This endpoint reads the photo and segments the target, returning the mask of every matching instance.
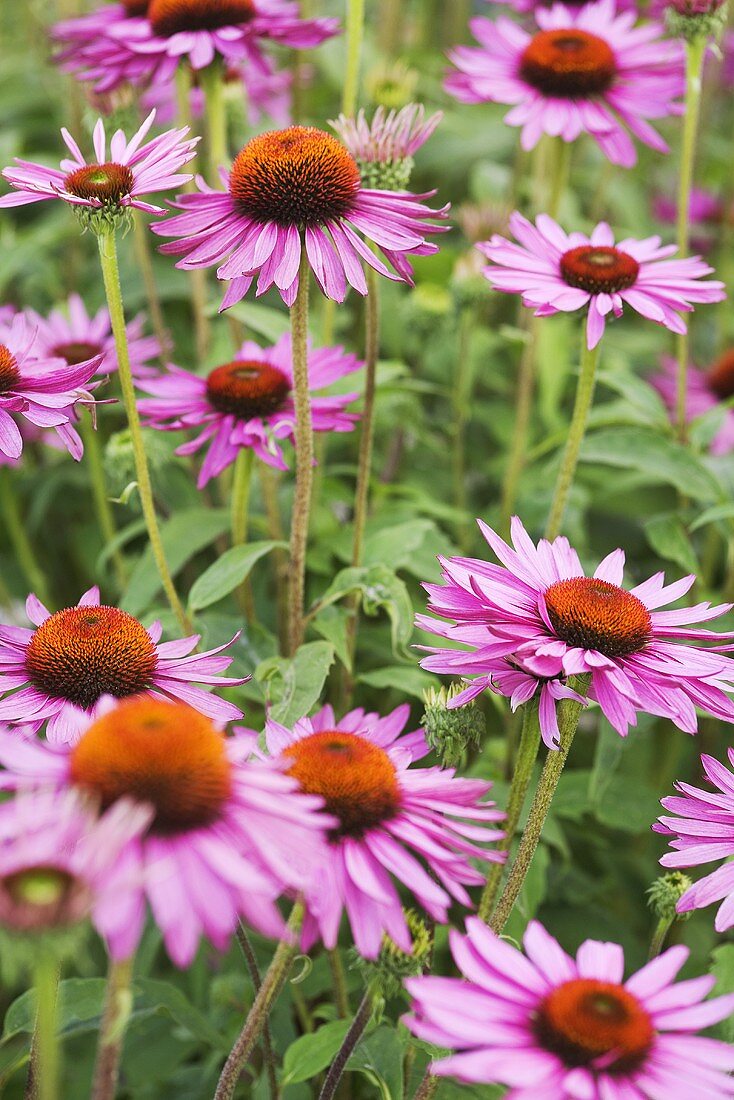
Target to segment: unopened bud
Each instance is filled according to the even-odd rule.
[[[648,897],[648,904],[656,916],[662,921],[685,920],[690,917],[691,913],[678,913],[676,907],[682,896],[692,885],[692,880],[686,875],[678,870],[660,876],[647,891]]]
[[[428,743],[438,754],[444,767],[452,767],[459,764],[468,750],[479,746],[486,733],[486,723],[484,715],[474,700],[454,709],[448,709],[448,703],[465,688],[459,684],[453,684],[449,688],[429,689],[424,694],[425,712],[421,721]]]

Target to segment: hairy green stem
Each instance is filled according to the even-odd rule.
[[[272,1007],[286,981],[290,967],[298,949],[298,940],[303,921],[304,911],[301,901],[295,903],[289,920],[286,937],[279,943],[270,966],[263,979],[247,1018],[223,1067],[216,1090],[214,1100],[232,1100],[241,1074],[261,1034]]]
[[[262,980],[255,953],[243,922],[239,920],[236,932],[237,939],[242,952],[253,988],[256,996],[261,987]],[[273,1046],[271,1028],[268,1020],[266,1020],[262,1031],[262,1049],[271,1100],[278,1100],[278,1088],[275,1056]]]
[[[366,991],[361,1001],[356,1014],[337,1054],[330,1067],[319,1095],[319,1100],[332,1100],[341,1081],[348,1061],[352,1053],[366,1031],[372,1012],[372,997],[369,991]]]
[[[18,503],[11,480],[11,473],[8,467],[0,465],[0,508],[5,528],[18,565],[24,575],[31,590],[36,593],[41,601],[48,606],[50,602],[50,595],[45,575],[38,562],[19,510]]]
[[[222,68],[218,61],[214,61],[200,72],[200,80],[204,93],[207,129],[208,181],[211,186],[217,188],[221,187],[220,169],[229,167],[226,103],[224,93],[225,89]]]
[[[118,373],[133,451],[139,493],[150,544],[163,589],[183,633],[191,634],[193,629],[176,591],[166,558],[156,514],[149,468],[136,401],[128,347],[123,303],[119,275],[115,232],[105,232],[98,235],[99,253],[105,289],[115,343],[118,366]]]
[[[133,999],[131,989],[133,958],[118,962],[110,962],[105,1003],[100,1031],[91,1092],[91,1100],[114,1100],[119,1074],[120,1061],[125,1032],[131,1014]]]
[[[344,968],[338,947],[328,950],[328,959],[332,977],[332,982],[336,1007],[338,1016],[345,1019],[350,1015],[350,1008],[349,999]]]
[[[347,55],[342,97],[342,111],[348,118],[356,114],[360,77],[361,57],[364,32],[365,0],[347,0],[346,29]]]
[[[675,921],[675,917],[661,917],[658,921],[651,940],[648,958],[652,959],[661,953],[664,946],[669,932]]]
[[[247,541],[249,512],[254,454],[252,448],[240,448],[235,462],[233,479],[231,489],[231,533],[232,547],[244,545]],[[246,619],[251,622],[255,616],[254,602],[251,587],[247,579],[238,589],[237,597]]]
[[[196,353],[200,365],[206,361],[210,340],[210,325],[207,313],[207,295],[206,274],[203,268],[192,268],[188,272],[191,302],[194,325]],[[178,115],[179,126],[188,126],[192,131],[191,100],[192,81],[191,70],[183,63],[178,65],[176,72]],[[193,159],[188,166],[190,172],[195,175],[197,171],[197,160]],[[193,182],[186,186],[188,191],[195,188]]]
[[[546,531],[546,538],[554,539],[560,532],[569,494],[573,483],[594,392],[599,354],[599,345],[592,350],[588,350],[585,325],[582,332],[581,359],[574,408],[565,448],[557,478]]]
[[[427,1069],[423,1078],[414,1095],[413,1100],[431,1100],[435,1095],[441,1079],[432,1075],[428,1069]]]
[[[288,643],[289,653],[293,655],[303,640],[306,559],[313,477],[313,434],[308,369],[308,343],[309,267],[305,244],[302,244],[298,294],[291,310],[291,318],[294,400],[296,415],[295,441],[296,455],[296,477],[291,524]]]
[[[36,1019],[32,1043],[26,1096],[36,1100],[59,1100],[59,1048],[57,1030],[57,1007],[59,976],[59,969],[54,958],[41,948],[36,964],[34,981],[37,1001]]]
[[[102,449],[100,445],[98,434],[93,425],[90,417],[82,415],[79,424],[79,429],[84,445],[84,452],[87,460],[95,511],[99,528],[106,546],[114,542],[117,536],[117,532],[110,500],[108,494],[104,469]],[[111,556],[118,587],[122,592],[125,588],[128,580],[128,572],[124,557],[118,547]]]

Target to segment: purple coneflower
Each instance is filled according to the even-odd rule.
[[[483,272],[493,287],[504,292],[521,294],[524,305],[534,309],[536,316],[546,316],[561,312],[573,312],[587,308],[587,346],[594,349],[602,338],[608,314],[620,317],[625,303],[643,316],[679,334],[688,331],[680,313],[693,311],[693,303],[717,302],[725,298],[724,284],[717,281],[700,281],[714,270],[698,257],[666,259],[677,251],[674,245],[662,246],[658,235],[641,240],[628,238],[616,244],[612,230],[606,223],[599,223],[588,237],[580,232],[567,233],[547,214],[538,215],[534,225],[516,211],[510,218],[510,227],[519,245],[497,235],[477,246],[493,264]]]
[[[231,362],[220,365],[204,378],[171,365],[162,377],[140,379],[139,388],[153,396],[138,402],[139,411],[149,426],[163,430],[201,429],[197,437],[178,448],[178,454],[191,454],[208,445],[198,482],[199,489],[233,462],[242,448],[251,448],[262,461],[281,469],[287,468],[280,441],[294,438],[296,417],[293,395],[293,370],[290,334],[285,334],[274,346],[264,349],[250,340],[242,345]],[[308,361],[308,380],[312,393],[312,418],[314,431],[350,432],[358,416],[344,410],[359,395],[352,393],[319,397],[317,392],[360,368],[361,362],[341,348],[309,350]]]
[[[122,0],[122,3],[105,5],[95,11],[61,21],[51,27],[51,36],[60,49],[54,59],[64,71],[73,73],[79,80],[93,82],[95,94],[104,95],[125,84],[137,87],[145,84],[150,76],[152,62],[144,55],[135,53],[126,47],[123,33],[119,38],[112,33],[116,28],[132,26],[132,21],[145,16],[150,0]]]
[[[696,419],[725,402],[730,403],[734,395],[734,349],[721,355],[708,370],[702,370],[692,365],[688,366],[688,380],[686,394],[686,417],[688,421]],[[660,372],[649,379],[661,395],[671,414],[671,418],[675,420],[677,401],[677,362],[669,357],[664,357]],[[729,407],[726,411],[721,425],[711,443],[711,453],[715,455],[729,454],[734,448],[734,408]]]
[[[424,105],[412,103],[398,110],[387,111],[380,105],[369,122],[362,108],[354,119],[343,114],[329,123],[358,164],[363,185],[378,188],[383,187],[389,190],[402,190],[407,186],[413,166],[413,156],[433,134],[443,118],[443,112],[437,112],[426,118]]]
[[[484,675],[486,685],[502,690],[502,676],[515,669],[541,682],[585,674],[590,677],[588,697],[598,702],[609,722],[624,737],[639,710],[668,718],[684,731],[694,733],[697,728],[696,706],[726,722],[734,722],[734,704],[725,692],[734,690],[734,661],[715,650],[725,636],[691,626],[723,615],[732,605],[712,606],[707,602],[672,610],[656,610],[684,596],[696,580],[693,574],[666,586],[661,572],[630,590],[621,588],[625,556],[620,548],[607,555],[590,578],[585,575],[578,556],[565,537],[533,543],[518,517],[512,518],[512,548],[480,520],[482,533],[502,565],[466,558],[442,559],[444,585],[426,584],[430,611],[457,624],[439,623],[427,615],[417,617],[420,628],[471,646],[470,652],[435,648],[421,663],[425,669],[452,675]],[[542,731],[547,744],[553,748],[558,733],[549,717]],[[714,649],[695,648],[689,642],[713,643]],[[507,687],[511,694],[523,685],[509,681]],[[524,690],[531,696],[531,681],[526,681]]]
[[[278,938],[285,928],[275,901],[284,890],[306,890],[324,856],[324,830],[331,820],[316,812],[321,802],[301,794],[295,781],[267,762],[246,762],[254,743],[249,736],[226,737],[203,715],[184,704],[139,696],[109,706],[108,700],[74,746],[53,747],[0,732],[0,759],[5,768],[1,786],[20,790],[39,783],[80,790],[96,798],[104,809],[124,799],[152,807],[153,818],[144,836],[126,844],[118,859],[118,874],[130,876],[127,888],[118,890],[104,930],[118,959],[132,955],[143,932],[146,896],[171,958],[181,968],[190,965],[203,934],[220,950],[225,949],[239,917],[263,934]]]
[[[701,1096],[721,1100],[734,1094],[730,1072],[734,1067],[734,1050],[730,1044],[694,1034],[726,1018],[734,1008],[734,994],[703,1000],[715,984],[714,975],[676,983],[675,978],[690,953],[685,946],[673,946],[624,981],[624,951],[617,943],[586,940],[573,959],[537,921],[530,921],[523,939],[525,953],[491,931],[479,918],[468,919],[466,936],[453,930],[449,933],[452,953],[463,978],[417,977],[406,980],[414,1012],[403,1021],[417,1037],[453,1052],[431,1064],[432,1073],[471,1083],[511,1086],[506,1098],[514,1100],[686,1100]]]
[[[276,285],[286,305],[292,305],[297,295],[299,267],[303,248],[322,292],[332,299],[343,302],[349,285],[363,295],[368,291],[361,260],[391,280],[413,282],[408,256],[434,254],[438,246],[426,242],[425,236],[442,230],[431,222],[445,217],[447,208],[432,211],[415,194],[364,189],[357,164],[347,148],[329,134],[312,127],[296,126],[254,137],[236,156],[225,192],[215,191],[199,181],[201,192],[181,196],[175,205],[183,212],[155,225],[157,235],[179,238],[161,247],[163,253],[184,257],[176,265],[183,268],[218,266],[217,277],[231,282],[223,299],[222,310],[240,300],[248,291],[256,275],[258,296]],[[379,247],[396,272],[392,273],[360,237],[360,233]]]
[[[99,589],[95,586],[83,595],[78,605],[51,614],[33,594],[27,598],[26,611],[35,629],[6,625],[0,627],[0,693],[5,696],[0,703],[0,721],[31,725],[38,729],[47,721],[46,736],[50,742],[74,743],[103,696],[121,698],[142,693],[179,700],[222,724],[243,715],[236,706],[196,686],[197,683],[227,686],[243,684],[244,679],[221,677],[233,658],[220,654],[230,643],[202,653],[193,653],[200,637],[196,636],[160,643],[162,628],[158,621],[146,629],[139,620],[118,608],[101,605]]]
[[[521,142],[524,149],[532,149],[545,133],[572,143],[585,131],[593,137],[609,161],[629,168],[636,163],[636,151],[630,134],[662,153],[669,148],[649,121],[682,112],[676,100],[684,92],[683,53],[679,42],[663,39],[661,26],[651,23],[635,26],[636,10],[617,13],[614,0],[600,0],[575,9],[555,3],[550,9],[534,8],[538,29],[534,33],[501,16],[494,22],[479,16],[470,25],[481,47],[458,47],[449,55],[459,71],[447,76],[446,88],[463,103],[498,102],[513,106],[504,121],[522,127]]]
[[[505,816],[490,803],[481,801],[492,785],[483,781],[457,777],[452,769],[410,767],[429,752],[422,729],[402,735],[410,710],[405,704],[384,717],[354,709],[337,722],[330,706],[323,707],[314,717],[300,719],[291,730],[268,720],[265,733],[267,750],[298,781],[301,791],[322,797],[327,812],[339,823],[330,831],[328,852],[307,896],[307,913],[304,928],[304,950],[320,935],[328,948],[336,945],[342,913],[346,910],[357,949],[367,959],[378,956],[384,932],[403,950],[410,953],[412,941],[394,879],[407,888],[433,919],[445,923],[452,898],[468,907],[472,903],[464,886],[481,884],[483,877],[468,861],[472,858],[500,863],[506,855],[478,845],[498,841],[503,834],[496,826]]]

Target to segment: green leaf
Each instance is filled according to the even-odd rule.
[[[360,593],[364,615],[375,616],[382,610],[386,611],[391,621],[393,652],[402,654],[411,637],[413,629],[413,606],[406,586],[393,570],[383,565],[375,565],[366,567],[349,567],[339,572],[319,602],[319,610],[334,603],[355,592]]]
[[[351,616],[350,611],[330,605],[317,614],[312,622],[313,628],[323,637],[333,645],[337,656],[348,670],[352,672],[352,662],[347,637],[347,626]]]
[[[347,1062],[346,1070],[358,1070],[365,1074],[379,1089],[383,1100],[402,1100],[403,1092],[403,1070],[404,1044],[396,1030],[387,1026],[381,1026],[362,1039]]]
[[[67,1036],[80,1033],[97,1027],[101,1016],[106,990],[106,981],[101,978],[86,979],[74,978],[62,981],[59,986],[57,1009],[58,1028],[60,1035]],[[36,1001],[35,990],[29,990],[14,1001],[10,1006],[5,1017],[3,1036],[4,1040],[20,1032],[30,1033],[34,1030],[36,1013]]]
[[[371,671],[358,677],[358,682],[362,683],[377,689],[393,688],[398,691],[422,700],[424,691],[429,687],[438,685],[439,681],[436,677],[418,667],[412,667],[405,665],[395,665]]]
[[[683,524],[677,516],[669,514],[654,517],[644,524],[645,535],[651,547],[662,559],[676,563],[688,573],[697,573],[699,569],[699,564]]]
[[[712,506],[701,513],[698,517],[691,525],[689,529],[691,533],[708,524],[722,520],[730,520],[734,519],[734,502],[727,502]]]
[[[362,559],[365,566],[376,565],[383,565],[395,570],[405,568],[410,562],[413,555],[423,544],[427,536],[436,529],[432,521],[425,519],[418,519],[388,527],[384,527],[366,536]]]
[[[192,557],[214,541],[228,529],[230,521],[229,510],[197,508],[178,513],[161,526],[161,537],[171,573],[174,577]],[[148,546],[135,567],[127,590],[119,606],[133,615],[141,615],[161,589],[161,583],[150,546]]]
[[[621,396],[626,404],[633,407],[644,421],[652,426],[665,430],[670,424],[669,415],[659,394],[651,385],[628,370],[616,367],[600,369],[597,375],[599,383],[613,390]]]
[[[286,1049],[283,1062],[283,1085],[305,1081],[313,1077],[330,1065],[341,1046],[351,1024],[351,1020],[338,1019],[326,1024],[315,1031],[301,1036]]]
[[[227,551],[194,582],[189,595],[189,606],[194,612],[203,609],[217,602],[241,585],[249,575],[256,562],[276,548],[287,548],[287,542],[268,540],[233,547]]]
[[[275,701],[271,711],[273,720],[288,726],[308,713],[320,697],[327,676],[335,656],[334,646],[325,640],[302,645],[292,659],[277,657],[262,662],[255,670],[255,678],[260,682],[269,682],[274,688]]]
[[[730,943],[716,947],[712,954],[714,961],[710,971],[716,978],[716,985],[713,990],[714,994],[719,995],[731,994],[734,990],[734,944]],[[718,1025],[721,1038],[730,1043],[734,1041],[734,1014],[730,1016]]]
[[[595,432],[587,437],[582,447],[581,458],[584,463],[595,463],[639,471],[652,483],[662,482],[672,485],[682,493],[698,500],[712,501],[721,497],[722,489],[705,465],[685,448],[672,440],[656,433],[639,428],[622,427]]]
[[[242,301],[229,308],[228,313],[244,323],[246,327],[265,337],[271,342],[275,342],[290,329],[290,321],[288,313],[254,302]]]

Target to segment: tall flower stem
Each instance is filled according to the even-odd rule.
[[[291,526],[288,646],[290,654],[294,654],[303,639],[306,559],[313,477],[313,433],[308,371],[308,335],[309,269],[305,243],[302,248],[297,297],[291,309],[291,319],[294,395],[296,415],[295,441],[296,457],[296,477]]]
[[[335,1002],[338,1016],[344,1019],[348,1018],[350,1011],[349,999],[344,968],[338,946],[328,950],[328,959],[331,972]]]
[[[599,345],[593,350],[588,350],[584,326],[582,333],[581,357],[574,409],[567,437],[566,445],[558,474],[546,530],[546,538],[553,539],[559,534],[578,463],[580,451],[593,398],[599,354]]]
[[[231,490],[231,536],[232,548],[246,544],[248,533],[248,522],[254,454],[251,448],[241,448],[238,453],[235,463],[233,480]],[[249,582],[245,581],[238,591],[238,599],[246,619],[251,622],[254,618],[254,610],[252,592]]]
[[[208,352],[210,340],[210,327],[207,308],[206,272],[201,268],[193,268],[188,273],[195,333],[195,341],[197,356],[200,363],[204,362]],[[179,125],[192,127],[191,106],[190,100],[192,85],[191,71],[183,61],[176,70],[176,79],[178,114]],[[193,160],[188,168],[194,175],[197,171],[197,161]],[[192,182],[187,188],[191,190],[194,186]]]
[[[412,1100],[432,1100],[437,1090],[440,1080],[439,1078],[431,1074],[429,1070],[427,1069],[422,1080],[417,1089]]]
[[[521,737],[517,753],[513,775],[507,802],[504,836],[497,845],[499,851],[508,852],[514,838],[525,801],[540,743],[540,731],[538,707],[538,701],[534,698],[524,705],[523,709]],[[504,867],[503,863],[492,863],[490,868],[480,902],[478,914],[485,922],[489,922],[501,881]]]
[[[137,265],[142,275],[150,317],[154,333],[159,343],[162,355],[166,356],[170,349],[170,336],[166,327],[165,320],[153,268],[148,229],[139,211],[134,210],[134,224],[133,243]]]
[[[133,963],[132,957],[120,962],[110,961],[104,1010],[100,1031],[91,1092],[91,1100],[114,1100],[118,1078],[123,1041],[132,1008],[132,995],[131,986]]]
[[[262,982],[261,976],[255,953],[244,925],[241,920],[237,927],[236,934],[246,965],[255,994],[259,992]],[[265,1063],[269,1092],[272,1100],[277,1100],[278,1094],[278,1088],[275,1058],[269,1021],[266,1019],[262,1034],[262,1045],[263,1059]]]
[[[261,493],[265,509],[269,538],[276,542],[284,542],[284,532],[278,497],[278,475],[266,464],[260,461],[259,468]],[[287,645],[287,599],[288,555],[283,549],[277,548],[273,554],[277,617],[277,631],[281,649],[285,653]]]
[[[206,135],[207,139],[208,166],[207,175],[209,185],[216,187],[220,185],[219,174],[220,168],[228,166],[229,159],[227,131],[227,117],[222,69],[219,62],[215,61],[200,72],[200,79],[204,93],[207,129]]]
[[[558,720],[560,739],[560,749],[548,752],[545,763],[519,847],[507,881],[491,919],[490,926],[497,934],[501,933],[511,913],[524,882],[534,855],[578,725],[582,704],[571,699],[565,699],[558,705]],[[585,675],[571,678],[568,685],[582,696],[588,691],[589,677]]]
[[[701,35],[686,43],[686,93],[679,175],[677,222],[677,237],[678,253],[680,257],[686,256],[689,248],[690,204],[694,173],[695,151],[700,113],[703,65],[707,44],[707,36]],[[676,411],[677,434],[682,443],[687,440],[687,385],[688,363],[688,333],[677,335],[677,388]]]
[[[340,1048],[330,1067],[319,1095],[319,1100],[332,1100],[340,1083],[350,1056],[366,1031],[372,1014],[372,997],[368,989],[364,995]]]
[[[136,401],[128,347],[123,303],[119,275],[115,232],[103,232],[98,235],[99,253],[105,289],[115,343],[120,383],[129,429],[143,514],[153,555],[165,594],[184,634],[192,634],[192,627],[176,591],[166,558],[156,514],[149,468]]]
[[[286,937],[279,943],[270,966],[263,979],[244,1025],[224,1065],[213,1100],[232,1100],[241,1074],[261,1034],[272,1007],[284,985],[292,962],[298,949],[298,941],[305,911],[301,902],[295,903],[289,920]]]
[[[675,921],[675,916],[671,917],[660,917],[655,928],[651,941],[648,958],[653,959],[662,951],[669,933]]]
[[[46,951],[41,948],[37,961],[34,981],[37,1000],[37,1014],[33,1039],[27,1096],[31,1095],[34,1100],[59,1100],[59,1051],[56,1020],[59,977],[59,971],[55,959]]]
[[[79,426],[84,445],[84,451],[87,461],[97,522],[105,544],[110,545],[118,536],[107,488],[103,462],[102,450],[97,432],[94,427],[90,418],[82,415]],[[112,561],[118,586],[121,591],[127,586],[128,570],[123,556],[119,548],[112,553]]]
[[[45,605],[51,601],[44,572],[40,566],[26,531],[26,527],[21,517],[16,496],[11,481],[10,469],[0,465],[0,510],[5,528],[19,567],[25,576],[31,590],[35,592]]]
[[[342,111],[348,118],[356,114],[360,78],[361,58],[364,34],[365,0],[347,0],[346,30],[347,60],[342,95]]]
[[[454,505],[458,514],[456,533],[458,544],[462,552],[466,551],[468,529],[466,475],[466,448],[465,443],[466,425],[470,417],[473,376],[471,357],[471,340],[475,315],[472,306],[466,306],[462,311],[459,318],[457,341],[457,366],[452,397],[454,423],[453,428],[452,466],[454,489]]]

